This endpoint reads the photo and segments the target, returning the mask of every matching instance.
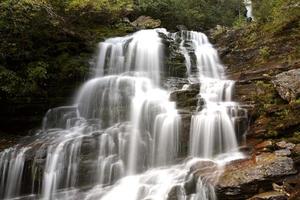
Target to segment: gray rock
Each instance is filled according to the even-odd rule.
[[[194,182],[196,183],[199,178],[202,179],[203,179],[209,184],[213,184],[216,182],[217,182],[219,171],[218,165],[215,162],[207,160],[201,160],[203,161],[199,161],[192,166],[191,166],[190,170],[194,177]]]
[[[290,150],[294,148],[295,146],[296,145],[292,143],[288,143],[284,141],[279,141],[281,142],[277,142],[276,145],[278,148],[283,149],[289,149]]]
[[[182,89],[183,86],[189,83],[187,78],[170,77],[166,78],[163,82],[163,87],[167,89],[169,91],[174,91]]]
[[[275,76],[275,77],[272,81],[272,82],[276,88],[276,89],[281,97],[285,100],[290,101],[288,102],[294,101],[298,98],[300,97],[300,69],[296,69],[281,73]]]
[[[284,156],[279,156],[273,153],[264,153],[258,156],[254,156],[250,159],[240,161],[236,161],[229,164],[225,167],[224,172],[219,178],[219,180],[216,186],[216,190],[218,194],[221,198],[228,199],[244,199],[249,198],[258,192],[259,188],[268,182],[271,183],[274,178],[278,180],[282,177],[293,174],[296,174],[297,172],[294,167],[294,163],[292,159],[288,157]]]
[[[287,156],[291,155],[291,151],[288,149],[283,149],[275,151],[275,154],[278,156]]]
[[[179,200],[181,199],[180,196],[183,196],[182,191],[184,190],[180,188],[182,187],[180,186],[176,185],[178,186],[174,186],[170,191],[168,195],[168,196],[167,200]]]

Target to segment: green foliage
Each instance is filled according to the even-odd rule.
[[[96,0],[98,1],[92,0],[69,0],[68,3],[65,8],[69,15],[72,15],[76,20],[80,20],[83,22],[87,20],[91,21],[95,21],[99,23],[107,24],[111,24],[116,22],[120,20],[120,18],[126,16],[133,11],[133,9],[134,5],[133,0]]]
[[[96,1],[92,0],[70,0],[67,5],[66,7],[69,9],[77,9],[89,7],[99,11],[108,11],[112,13],[113,12],[118,12],[124,10],[129,10],[133,9],[133,1],[131,0],[117,0],[113,1],[107,0],[100,0]]]
[[[28,66],[27,72],[28,74],[28,79],[31,81],[43,81],[47,79],[47,72],[48,64],[43,62],[38,62],[34,63],[30,63]]]
[[[257,19],[260,23],[264,23],[272,21],[272,11],[276,3],[275,0],[254,0],[253,3],[253,8],[256,21]]]
[[[299,131],[295,131],[297,132],[294,132],[292,136],[287,138],[286,139],[287,142],[291,142],[295,144],[296,144],[300,143],[300,132]]]
[[[111,34],[116,35],[123,35],[128,29],[122,26],[115,28],[113,24],[132,10],[133,4],[132,0],[101,0],[97,1],[91,0],[2,0],[0,3],[0,36],[1,40],[0,45],[0,90],[1,100],[12,100],[18,97],[25,97],[32,96],[47,97],[47,93],[54,93],[55,88],[61,88],[60,85],[67,83],[74,86],[84,78],[88,72],[89,65],[88,62],[91,57],[94,46],[98,40],[102,40]],[[118,31],[111,31],[116,28]],[[110,23],[109,27],[106,23]]]
[[[21,79],[19,78],[15,72],[8,70],[5,68],[0,66],[0,100],[4,97],[9,97],[14,96],[17,91],[18,93],[18,88],[19,88],[21,83]]]
[[[295,103],[298,104],[300,104],[300,98],[296,99]]]
[[[253,0],[254,10],[254,14],[256,19],[258,23],[262,25],[265,30],[275,33],[281,33],[285,32],[289,34],[294,31],[299,34],[300,16],[300,11],[299,0]]]
[[[262,59],[265,60],[269,58],[271,54],[270,53],[270,49],[267,47],[261,47],[259,50],[259,54]]]
[[[233,23],[234,28],[240,28],[244,27],[247,23],[245,18],[244,17],[240,17],[236,19]]]
[[[274,87],[271,83],[266,83],[263,81],[257,81],[256,84],[257,91],[256,92],[254,95],[254,99],[257,106],[257,108],[260,114],[261,114],[265,113],[268,109],[274,105],[278,104],[278,98],[276,98],[277,93]]]
[[[212,0],[208,1],[204,0],[188,0],[184,1],[180,0],[140,0],[138,6],[140,13],[152,16],[152,17],[161,19],[164,27],[173,28],[178,24],[182,24],[186,26],[191,29],[206,29],[214,27],[218,24],[227,26],[232,24],[238,17],[240,13],[244,12],[244,8],[241,0]]]

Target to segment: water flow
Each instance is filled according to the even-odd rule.
[[[128,36],[109,39],[99,44],[99,54],[96,61],[96,77],[100,76],[116,74],[123,74],[121,73],[132,71],[141,73],[148,78],[158,85],[160,81],[160,75],[162,63],[163,55],[163,44],[161,39],[159,36],[159,29],[155,30],[143,30],[139,31],[132,35]]]
[[[220,62],[217,53],[204,34],[192,31],[184,31],[172,34],[163,29],[143,30],[128,36],[109,39],[99,44],[99,51],[94,67],[95,75],[81,87],[77,94],[73,105],[50,109],[44,117],[42,129],[33,136],[14,148],[8,149],[0,153],[0,198],[8,199],[26,194],[28,199],[58,200],[71,199],[81,199],[92,200],[96,199],[113,200],[123,198],[130,200],[148,199],[159,200],[174,198],[181,200],[191,199],[196,200],[212,200],[216,199],[211,179],[199,177],[197,186],[193,195],[186,190],[186,184],[194,180],[193,171],[194,165],[202,166],[201,162],[214,166],[214,162],[225,163],[224,159],[216,157],[223,153],[233,152],[237,147],[234,124],[234,119],[240,115],[239,106],[231,100],[234,82],[225,79],[224,68]],[[169,92],[160,87],[164,48],[162,36],[180,40],[179,48],[185,57],[188,77],[192,83],[201,83],[199,96],[206,102],[204,106],[198,105],[197,112],[193,115],[190,133],[190,156],[215,159],[211,161],[194,159],[178,164],[178,154],[181,135],[189,131],[181,128],[181,119],[176,109],[175,102],[169,102]]]
[[[249,18],[253,19],[254,18],[253,15],[252,1],[250,0],[244,0],[244,3],[247,11],[246,16],[249,20]]]
[[[235,151],[237,147],[236,135],[234,125],[234,116],[231,114],[238,109],[238,104],[232,101],[232,97],[234,82],[230,80],[226,80],[224,73],[224,68],[219,59],[217,52],[204,34],[192,31],[190,32],[181,31],[181,48],[188,64],[187,66],[189,74],[190,80],[200,84],[200,89],[199,96],[205,104],[198,105],[198,112],[193,115],[192,118],[190,133],[190,155],[196,157],[212,158],[217,155],[223,153],[227,153],[231,151]],[[195,66],[190,66],[191,54],[193,54],[196,58]],[[186,46],[192,47],[193,51],[192,52],[188,52]],[[195,72],[193,73],[188,69],[193,67],[196,68]],[[195,73],[198,80],[195,80]]]
[[[16,196],[20,193],[21,185],[22,178],[23,174],[25,159],[24,155],[28,148],[20,148],[22,149],[18,149],[18,151],[14,151],[13,149],[8,149],[1,153],[0,156],[0,160],[1,166],[0,164],[1,175],[0,192],[2,198],[11,198]]]
[[[48,111],[44,118],[42,130],[29,140],[23,144],[24,149],[14,148],[5,151],[0,154],[1,182],[1,197],[6,198],[17,197],[20,193],[21,182],[26,156],[33,171],[26,174],[27,184],[31,186],[28,192],[24,187],[24,193],[32,193],[45,200],[60,198],[61,191],[65,190],[61,198],[71,199],[75,188],[96,185],[100,187],[105,187],[112,184],[125,175],[132,175],[143,172],[151,167],[155,167],[170,164],[177,158],[180,121],[174,102],[169,102],[169,93],[159,87],[161,68],[163,56],[163,44],[159,34],[159,30],[143,30],[128,36],[109,39],[99,45],[99,54],[96,60],[95,76],[85,83],[78,92],[75,99],[74,105],[55,108]],[[26,155],[27,148],[34,149]]]

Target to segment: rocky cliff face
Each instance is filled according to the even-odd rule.
[[[268,37],[259,35],[259,30],[254,38],[253,26],[249,25],[243,29],[230,30],[223,27],[219,27],[211,32],[211,38],[218,48],[222,59],[227,68],[227,73],[236,83],[235,99],[249,109],[249,127],[246,137],[247,150],[250,157],[249,160],[239,161],[232,163],[225,167],[225,171],[221,176],[217,188],[221,199],[298,199],[300,195],[299,192],[299,166],[300,120],[300,102],[299,95],[300,81],[299,76],[300,60],[299,55],[295,41],[299,40],[299,36],[292,37],[281,35],[273,35]]]

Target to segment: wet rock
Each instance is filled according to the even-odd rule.
[[[291,155],[291,151],[288,149],[283,149],[275,151],[275,154],[278,156],[287,156]]]
[[[187,78],[170,77],[169,77],[164,80],[163,81],[163,87],[169,91],[174,91],[182,89],[184,85],[188,84],[188,82]]]
[[[280,96],[285,100],[290,101],[288,102],[294,101],[298,98],[300,97],[300,69],[296,69],[281,73],[275,76],[275,79],[272,80],[273,83]]]
[[[138,17],[134,22],[130,23],[135,27],[139,29],[148,29],[157,28],[161,25],[161,21],[158,19],[156,20],[148,16],[142,16]]]
[[[196,187],[197,181],[195,180],[193,175],[191,173],[190,176],[189,176],[184,184],[184,188],[186,195],[190,195],[196,193]]]
[[[271,192],[267,192],[256,195],[249,199],[247,200],[287,200],[288,198],[288,196],[284,193],[276,191],[269,191]]]
[[[215,162],[208,160],[202,160],[195,163],[195,164],[191,166],[190,171],[194,172],[198,172],[197,173],[203,170],[215,168],[217,167],[217,164]]]
[[[267,140],[265,141],[264,141],[260,143],[255,146],[255,149],[261,150],[262,149],[269,149],[273,147],[273,142],[271,140]]]
[[[182,129],[180,136],[179,141],[180,146],[179,151],[179,155],[180,157],[184,157],[188,156],[188,149],[190,137],[190,131],[191,119],[191,115],[190,113],[186,113],[184,114],[180,114],[181,118],[181,131]]]
[[[201,87],[200,83],[193,83],[186,85],[186,88],[184,89],[191,90],[195,90],[200,91],[200,87]]]
[[[173,91],[170,95],[170,100],[176,102],[177,108],[181,109],[185,108],[189,110],[195,110],[196,107],[198,103],[198,97],[199,91],[197,90],[176,90],[178,91]]]
[[[214,162],[209,160],[203,160],[194,164],[190,169],[191,173],[193,173],[194,181],[195,183],[200,178],[206,180],[207,183],[214,184],[217,180],[218,175],[219,171],[218,165]]]
[[[168,195],[168,196],[167,200],[178,200],[182,199],[179,197],[182,196],[182,188],[179,186],[174,186],[170,191]]]
[[[177,25],[176,27],[178,31],[188,30],[187,29],[187,27],[183,25]]]
[[[95,149],[97,149],[97,143],[96,145],[97,140],[95,140],[95,137],[84,137],[81,145],[81,153],[82,155],[86,155],[95,154]]]
[[[273,179],[279,180],[281,178],[288,175],[296,174],[297,172],[294,167],[293,159],[283,156],[279,156],[273,153],[264,153],[245,160],[240,161],[236,161],[229,164],[225,167],[224,172],[219,178],[219,180],[216,186],[216,190],[218,195],[222,199],[244,199],[249,198],[258,192],[259,188],[265,187],[269,184],[269,188]]]
[[[286,141],[281,141],[276,143],[276,147],[280,148],[281,149],[287,149],[291,150],[292,149],[295,147],[295,144],[291,143],[287,143]]]
[[[252,154],[254,149],[252,149],[254,148],[247,145],[243,145],[245,146],[240,146],[238,149],[238,151],[246,155],[248,155]]]

